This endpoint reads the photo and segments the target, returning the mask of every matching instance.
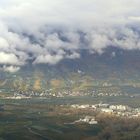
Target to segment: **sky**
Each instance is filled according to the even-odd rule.
[[[121,48],[127,50],[140,50],[140,0],[50,0],[0,0],[0,60],[1,70],[9,72],[15,72],[30,62],[32,62],[32,65],[40,64],[44,64],[55,65],[60,61],[64,59],[73,59],[80,58],[79,50],[86,49],[93,53],[94,52],[101,54],[104,52],[105,48],[112,46]]]

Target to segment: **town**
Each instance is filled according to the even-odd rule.
[[[33,91],[35,90],[27,91],[12,91],[13,94],[12,94],[8,97],[5,98],[14,99],[20,99],[36,97],[40,97],[44,98],[49,97],[49,98],[51,97],[55,97],[59,98],[64,97],[69,97],[84,96],[101,97],[109,96],[112,97],[124,96],[134,98],[132,97],[140,96],[140,94],[132,94],[134,95],[130,94],[129,94],[125,92],[124,94],[121,90],[117,90],[117,89],[113,91],[113,90],[110,91],[109,89],[108,91],[101,89],[91,89],[85,90],[73,91],[72,89],[66,90],[68,89],[63,89],[60,91],[61,90],[56,91],[56,90],[50,88],[50,89],[39,91]]]
[[[76,109],[81,109],[86,110],[84,109],[88,110],[90,109],[96,112],[110,115],[114,115],[119,117],[134,118],[140,117],[140,107],[136,108],[133,108],[129,106],[125,105],[117,104],[119,105],[107,104],[103,104],[102,102],[98,104],[88,105],[90,104],[81,104],[83,105],[75,104],[74,104],[69,107]]]

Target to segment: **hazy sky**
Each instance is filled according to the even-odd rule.
[[[118,47],[129,50],[136,49],[140,49],[140,0],[50,0],[0,0],[0,62],[3,70],[8,71],[14,72],[20,69],[20,67],[27,64],[29,60],[33,60],[33,64],[43,63],[50,64],[56,64],[61,60],[66,58],[71,59],[79,58],[81,56],[78,52],[79,49],[86,49],[93,52],[103,53],[103,49],[109,46],[113,46]]]

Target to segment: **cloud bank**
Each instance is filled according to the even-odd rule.
[[[1,69],[2,71],[7,72],[14,73],[20,70],[20,67],[14,66],[6,66],[4,65]]]
[[[78,0],[42,0],[38,1],[32,0],[1,0],[0,3],[0,63],[3,67],[3,70],[15,72],[21,68],[19,67],[26,65],[29,61],[33,64],[37,64],[41,63],[54,65],[65,58],[70,59],[75,59],[80,57],[79,50],[84,49],[94,52],[103,53],[104,49],[109,46],[113,46],[129,50],[137,49],[140,50],[140,7],[139,9],[140,1],[138,0],[97,0],[88,0],[84,1]]]

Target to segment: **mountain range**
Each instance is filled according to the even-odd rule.
[[[7,88],[7,87],[11,88],[16,87],[27,87],[38,87],[37,89],[43,88],[39,86],[43,85],[44,88],[47,85],[49,87],[61,87],[65,87],[72,84],[80,83],[90,85],[90,83],[98,84],[97,83],[97,81],[106,81],[110,83],[117,83],[119,84],[124,82],[126,83],[130,82],[139,83],[140,81],[140,51],[138,50],[124,50],[114,47],[110,47],[106,49],[101,54],[92,52],[85,50],[80,50],[79,52],[81,57],[76,59],[65,59],[54,65],[46,64],[41,64],[35,65],[29,64],[23,67],[17,72],[16,73],[0,72],[0,84],[1,88],[3,87]]]

